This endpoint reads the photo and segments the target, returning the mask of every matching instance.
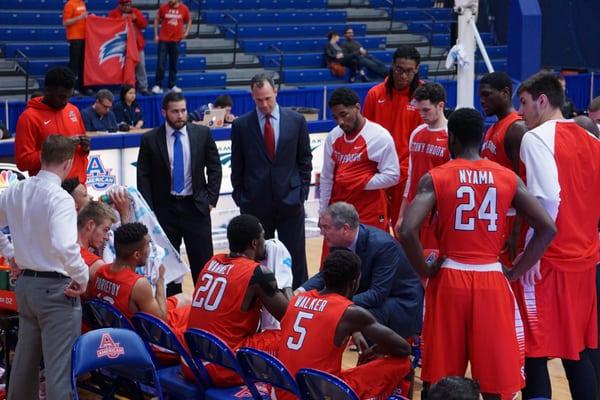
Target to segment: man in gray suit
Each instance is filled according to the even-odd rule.
[[[307,126],[304,117],[297,113],[280,107],[276,101],[277,92],[271,77],[261,74],[254,76],[251,85],[252,95],[257,108],[233,121],[231,133],[231,180],[233,188],[233,199],[243,212],[257,216],[265,231],[265,238],[273,238],[275,232],[288,249],[292,257],[293,288],[297,287],[307,279],[307,272],[305,248],[304,205],[309,189],[312,167],[312,157]]]

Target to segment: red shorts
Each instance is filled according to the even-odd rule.
[[[514,289],[524,322],[526,339],[525,353],[527,357],[552,357],[578,360],[580,352],[587,348],[598,348],[598,323],[595,263],[579,272],[565,272],[553,268],[549,261],[542,259],[540,266],[542,279],[533,286],[523,287],[519,281],[512,284]]]
[[[425,308],[422,341],[422,381],[433,383],[446,376],[464,376],[469,360],[473,377],[479,381],[482,393],[501,394],[503,398],[510,398],[524,386],[523,355],[523,329],[515,299],[499,263],[484,265],[465,265],[447,259],[439,273],[429,280],[425,293]]]
[[[267,330],[248,337],[231,350],[235,352],[238,348],[247,347],[258,349],[275,356],[279,345],[281,334],[281,330]],[[234,371],[211,363],[205,363],[205,367],[214,385],[218,387],[229,387],[243,385],[243,381],[239,375]],[[184,362],[182,365],[182,371],[185,378],[193,381],[195,379],[191,371]]]

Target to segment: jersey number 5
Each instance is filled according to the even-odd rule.
[[[462,200],[467,202],[461,204],[456,208],[455,217],[455,222],[454,229],[464,231],[475,231],[475,217],[466,218],[466,221],[464,221],[463,213],[472,212],[475,208],[475,192],[473,188],[469,186],[460,186],[457,190],[456,195],[457,199]],[[477,212],[477,218],[480,220],[488,220],[487,230],[491,232],[497,231],[497,225],[498,215],[496,209],[496,187],[489,187],[486,191],[482,202]]]
[[[213,311],[217,309],[222,299],[227,283],[226,278],[221,276],[215,278],[212,274],[206,273],[199,279],[202,281],[202,285],[198,288],[191,306],[194,307],[203,308],[208,311]]]
[[[300,310],[294,323],[293,329],[295,333],[299,333],[297,337],[293,336],[289,336],[287,340],[287,347],[292,350],[298,350],[302,347],[307,331],[305,327],[301,326],[302,319],[312,319],[314,316],[314,314],[301,311]]]

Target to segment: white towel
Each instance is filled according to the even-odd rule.
[[[292,262],[291,255],[283,243],[277,239],[270,239],[265,241],[266,258],[260,263],[273,272],[279,289],[291,288],[293,280],[292,269],[291,270]],[[261,311],[261,330],[280,329],[280,323],[263,307]]]

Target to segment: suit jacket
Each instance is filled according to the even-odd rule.
[[[387,308],[389,316],[389,326],[397,332],[404,331],[417,332],[420,328],[421,324],[424,289],[419,278],[415,273],[398,242],[386,232],[371,226],[360,224],[355,252],[361,260],[361,277],[358,289],[352,300],[356,304],[366,309]],[[306,282],[302,287],[307,290],[315,289],[320,290],[325,286],[320,272]],[[407,321],[406,316],[407,312],[414,316]],[[414,324],[408,328],[406,324]]]
[[[171,170],[167,148],[166,131],[164,124],[145,133],[141,140],[137,164],[137,185],[138,189],[160,220],[172,202],[170,198],[171,186]],[[216,206],[219,195],[222,173],[222,169],[217,148],[209,128],[187,123],[187,131],[190,143],[190,163],[194,204],[203,215],[209,215],[209,205]]]
[[[257,111],[254,110],[236,119],[232,124],[231,137],[231,180],[233,188],[232,196],[235,202],[243,211],[258,216],[274,212],[283,215],[296,213],[302,206],[308,195],[312,168],[312,157],[309,136],[306,122],[303,116],[280,106],[279,135],[274,161],[269,159],[260,126]]]

